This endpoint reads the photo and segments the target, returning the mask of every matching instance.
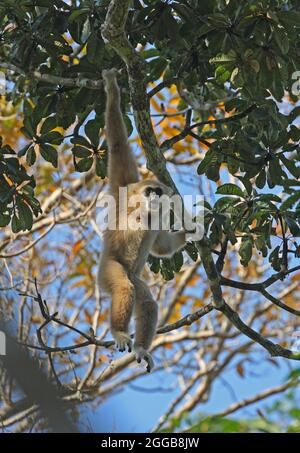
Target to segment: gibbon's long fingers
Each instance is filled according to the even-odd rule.
[[[131,352],[132,348],[132,341],[130,337],[127,333],[119,331],[112,331],[113,336],[115,340],[117,349],[121,352],[123,352],[126,350],[126,346],[128,348],[128,352]]]
[[[106,83],[113,79],[115,79],[118,73],[118,70],[116,68],[112,68],[110,69],[104,69],[102,72],[102,76],[105,82]]]
[[[143,359],[147,363],[146,370],[150,373],[154,367],[154,362],[152,357],[150,353],[145,350],[144,348],[140,347],[135,347],[134,349],[137,362],[140,363]]]

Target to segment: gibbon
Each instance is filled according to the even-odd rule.
[[[111,297],[111,332],[119,350],[123,351],[127,348],[130,353],[133,345],[127,329],[133,312],[135,316],[135,333],[133,349],[138,363],[143,359],[147,364],[147,371],[150,372],[154,365],[149,349],[156,330],[158,314],[158,307],[145,283],[140,276],[148,257],[149,253],[161,257],[171,256],[185,245],[185,231],[174,232],[148,229],[143,230],[121,229],[117,227],[115,230],[106,230],[103,235],[103,248],[99,264],[97,279],[99,287],[109,293]],[[115,198],[118,224],[132,212],[127,208],[119,211],[120,204],[119,187],[126,187],[128,196],[139,196],[146,202],[148,219],[157,212],[156,208],[151,207],[151,203],[154,199],[159,200],[162,195],[172,196],[172,190],[157,180],[144,180],[139,182],[138,168],[128,142],[128,135],[123,119],[120,104],[120,92],[116,78],[117,69],[102,71],[106,96],[106,109],[105,113],[106,135],[108,146],[108,163],[109,193]]]

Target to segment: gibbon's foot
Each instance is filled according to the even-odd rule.
[[[120,331],[114,331],[113,333],[113,337],[114,337],[117,349],[121,352],[125,352],[127,346],[128,350],[129,354],[132,350],[132,341],[130,337],[127,333]]]
[[[143,347],[139,346],[135,347],[134,346],[134,350],[137,362],[140,363],[141,363],[142,358],[147,364],[147,368],[146,366],[147,372],[149,372],[150,373],[154,367],[154,362],[150,353],[146,351]]]
[[[118,74],[118,70],[116,68],[112,68],[110,69],[104,69],[102,72],[102,76],[106,83],[107,84],[116,78],[117,74]]]

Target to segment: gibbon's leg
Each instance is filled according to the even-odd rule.
[[[158,315],[158,307],[145,283],[140,279],[137,276],[134,281],[136,297],[135,304],[135,321],[136,327],[134,343],[134,351],[139,364],[143,358],[147,363],[147,371],[150,372],[154,366],[154,362],[150,353],[147,351],[151,345],[152,340],[156,330]]]
[[[156,256],[169,257],[173,255],[177,251],[184,247],[186,243],[186,231],[181,231],[175,232],[161,231],[158,235],[153,245],[150,253]]]
[[[110,292],[112,300],[111,305],[111,331],[117,346],[120,351],[123,352],[127,346],[130,353],[133,345],[128,332],[128,328],[133,308],[135,296],[134,286],[131,281],[130,281],[124,268],[119,262],[112,260],[108,260],[107,262],[102,264],[99,270],[99,277],[101,285],[103,288]]]
[[[105,116],[106,132],[106,136],[109,150],[108,163],[108,176],[111,187],[114,191],[120,186],[126,186],[127,184],[139,181],[138,171],[135,159],[128,143],[128,134],[124,123],[120,105],[120,91],[116,80],[117,70],[113,68],[110,70],[103,70],[102,73],[106,94],[107,95]]]

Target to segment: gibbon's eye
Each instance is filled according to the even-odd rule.
[[[156,190],[152,187],[146,187],[145,191],[144,192],[145,196],[148,197],[149,197],[151,193],[155,191]]]
[[[151,192],[153,189],[151,187],[147,187],[144,192],[145,196],[148,197],[149,197]]]
[[[159,188],[147,187],[144,192],[145,196],[148,197],[149,197],[151,193],[155,193],[158,197],[162,196],[163,192],[161,188]]]
[[[155,191],[156,195],[158,195],[158,197],[161,197],[163,193],[162,189],[160,188],[156,188]]]

